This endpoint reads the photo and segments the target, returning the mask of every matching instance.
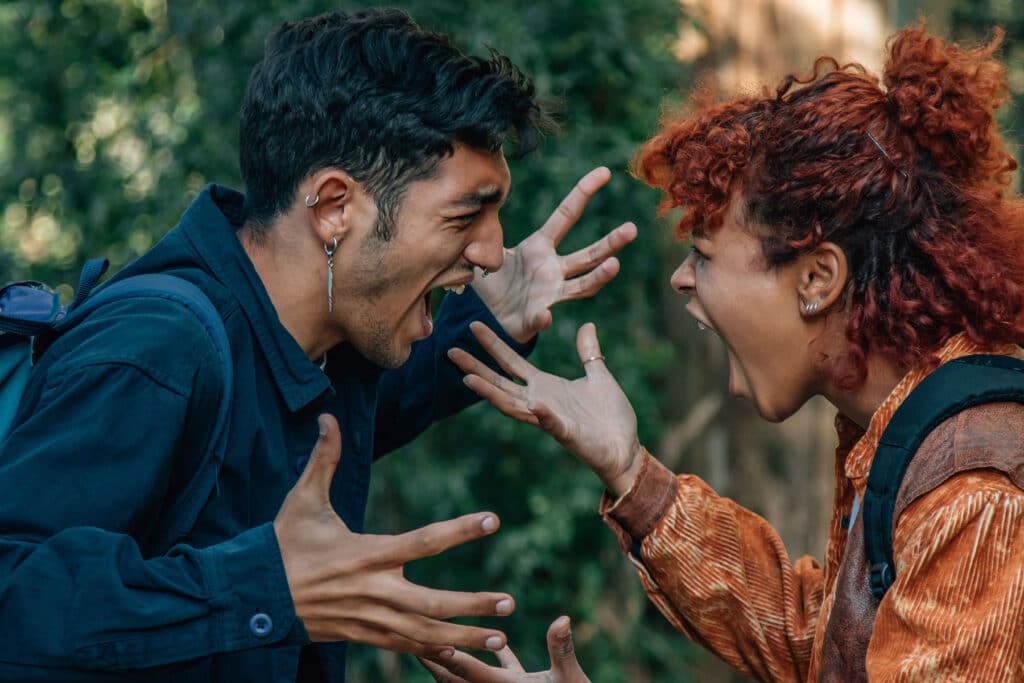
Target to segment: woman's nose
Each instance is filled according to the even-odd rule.
[[[670,279],[670,283],[673,288],[680,293],[685,294],[692,294],[695,286],[694,270],[693,266],[696,256],[691,252],[675,270]]]

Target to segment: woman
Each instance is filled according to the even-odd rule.
[[[818,394],[838,408],[835,498],[824,564],[806,556],[791,563],[777,533],[764,520],[714,492],[693,475],[674,476],[638,443],[633,409],[604,365],[593,326],[582,327],[576,344],[587,376],[572,382],[538,371],[478,324],[475,331],[487,350],[524,383],[506,381],[461,350],[450,353],[471,387],[505,413],[546,430],[599,475],[608,488],[600,509],[627,552],[639,548],[635,562],[649,596],[675,627],[747,675],[760,680],[1024,680],[1024,493],[1019,464],[1024,461],[1024,404],[996,403],[968,409],[936,428],[920,447],[902,488],[893,543],[897,578],[879,603],[868,590],[862,519],[856,514],[880,435],[905,396],[939,365],[968,354],[1015,354],[1024,335],[1024,202],[1007,192],[1015,162],[1006,152],[992,113],[1007,97],[1004,67],[993,58],[1002,36],[971,51],[938,40],[919,27],[903,30],[892,39],[882,86],[861,67],[821,58],[809,79],[787,78],[773,95],[698,106],[645,144],[637,166],[640,177],[665,191],[663,208],[684,207],[679,232],[694,248],[670,279],[699,325],[719,335],[728,351],[730,392],[752,401],[763,418],[780,422]],[[457,653],[465,680],[530,680],[527,674],[493,668]],[[582,674],[552,674],[554,680],[583,681]]]

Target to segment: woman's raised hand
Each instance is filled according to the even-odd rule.
[[[449,351],[449,357],[466,375],[465,384],[505,414],[518,420],[535,425],[552,436],[598,475],[613,494],[620,495],[630,488],[642,461],[642,450],[638,441],[636,415],[629,401],[605,365],[593,323],[586,323],[577,333],[577,348],[586,376],[571,381],[539,370],[506,345],[495,333],[482,323],[474,322],[471,329],[483,347],[508,374],[523,383],[503,377],[466,352],[457,348]]]
[[[576,659],[568,617],[562,616],[550,625],[547,635],[547,643],[552,667],[544,672],[527,673],[512,650],[507,645],[496,653],[501,667],[491,666],[461,651],[447,651],[447,656],[440,656],[430,659],[420,658],[421,662],[439,683],[591,683]]]

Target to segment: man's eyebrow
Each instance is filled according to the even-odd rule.
[[[478,208],[484,205],[495,204],[502,200],[503,193],[500,187],[494,186],[487,186],[477,190],[467,193],[456,199],[452,204],[457,207],[462,208]]]

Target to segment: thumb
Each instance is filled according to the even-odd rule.
[[[308,462],[295,488],[309,489],[325,504],[330,504],[330,489],[332,480],[341,457],[341,440],[340,429],[336,419],[331,415],[325,413],[318,416],[319,437],[313,448]]]
[[[576,342],[578,354],[588,378],[599,372],[607,373],[596,331],[596,326],[592,323],[586,323],[578,330]]]
[[[565,683],[580,683],[588,680],[581,668],[576,658],[572,636],[569,616],[562,616],[552,623],[547,632],[547,642],[551,663],[551,670],[556,676],[555,680]]]

